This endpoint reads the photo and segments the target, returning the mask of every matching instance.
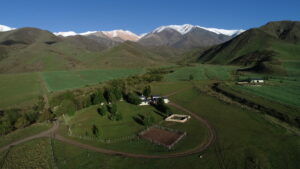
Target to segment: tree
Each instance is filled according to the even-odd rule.
[[[31,123],[27,120],[26,116],[20,116],[22,117],[18,118],[19,119],[15,122],[14,127],[18,129],[19,128],[23,128],[29,125]]]
[[[122,98],[122,89],[117,87],[113,87],[115,88],[112,88],[112,91],[114,95],[114,98],[117,100],[121,100]]]
[[[76,111],[76,105],[70,100],[63,100],[60,105],[58,109],[57,108],[56,113],[57,115],[64,114],[72,116]]]
[[[92,128],[92,132],[95,137],[98,137],[99,135],[99,130],[97,126],[95,125],[93,125]]]
[[[132,104],[139,105],[141,103],[141,99],[137,96],[137,94],[132,93],[128,93],[127,97],[127,101]]]
[[[191,81],[194,80],[194,75],[190,74],[189,77],[190,82]]]
[[[165,104],[163,99],[161,98],[159,98],[157,103],[156,108],[162,112],[162,114],[163,112],[165,116],[171,116],[169,115],[173,114],[172,110]]]
[[[115,115],[115,120],[118,121],[123,119],[123,117],[121,113],[119,112],[118,111]]]
[[[42,112],[39,116],[38,121],[41,122],[48,120],[51,120],[55,118],[55,114],[52,112],[50,108],[49,109]]]
[[[113,92],[112,92],[110,88],[106,88],[104,92],[104,96],[107,102],[111,102],[109,103],[113,102],[114,98]]]
[[[3,121],[0,121],[0,136],[4,135],[10,132],[13,128],[9,122],[10,121],[5,120],[1,120]]]
[[[91,103],[94,105],[102,103],[106,100],[105,99],[103,95],[103,92],[100,90],[97,91],[93,94],[91,96]]]
[[[145,87],[143,91],[143,95],[147,98],[151,95],[151,86],[149,85]]]
[[[39,116],[39,113],[37,112],[29,112],[25,114],[27,120],[31,123],[32,123],[36,122]]]
[[[102,115],[100,116],[105,116],[107,114],[107,110],[105,106],[102,106],[97,109],[98,114]]]
[[[6,112],[7,118],[7,119],[12,126],[14,126],[15,122],[21,117],[21,115],[17,109],[13,109],[11,110],[10,110]]]
[[[109,116],[107,117],[111,120],[115,120],[117,121],[122,120],[123,117],[121,113],[117,111],[117,106],[116,104],[112,104],[107,107],[109,112],[110,112]]]
[[[108,105],[108,107],[107,107],[109,112],[112,114],[116,114],[117,110],[117,105],[115,104],[110,104],[112,105]]]
[[[45,105],[44,97],[43,96],[39,96],[38,101],[34,106],[33,109],[36,111],[40,111],[44,109]]]

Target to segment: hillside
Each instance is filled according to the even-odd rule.
[[[299,36],[300,22],[286,21],[282,21],[280,22],[271,22],[261,27],[248,30],[240,35],[229,41],[211,48],[199,54],[198,61],[203,63],[220,64],[228,64],[239,65],[245,68],[240,70],[248,70],[257,72],[274,73],[278,73],[285,74],[285,63],[290,61],[299,62],[300,58],[298,55],[300,52],[300,40]]]
[[[187,49],[191,49],[199,47],[205,47],[214,45],[219,44],[231,39],[235,34],[231,36],[220,33],[207,28],[205,29],[202,27],[190,25],[186,24],[187,25],[177,25],[163,26],[156,29],[142,37],[138,42],[139,43],[145,46],[167,46],[175,48]],[[239,32],[235,32],[238,34]]]
[[[0,67],[0,72],[25,72],[53,70],[61,70],[83,68],[87,67],[86,61],[91,57],[95,57],[96,53],[106,48],[106,47],[92,40],[85,37],[76,37],[64,38],[58,37],[47,31],[34,28],[22,28],[11,31],[5,32],[0,33],[0,48],[1,52]]]
[[[100,53],[100,57],[94,58],[93,63],[95,66],[108,67],[121,67],[128,68],[135,67],[156,66],[160,65],[171,64],[175,62],[180,57],[181,52],[183,51],[167,47],[146,47],[139,44],[135,42],[127,41],[114,47],[107,49]]]
[[[6,73],[47,71],[62,70],[85,69],[112,68],[119,67],[137,67],[167,64],[173,58],[175,58],[180,54],[179,50],[173,49],[166,47],[148,47],[142,46],[136,43],[127,41],[119,44],[106,39],[102,41],[99,37],[94,39],[92,36],[82,36],[80,35],[64,37],[55,35],[48,31],[32,28],[23,28],[0,33],[0,73]]]

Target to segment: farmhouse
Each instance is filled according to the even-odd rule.
[[[169,103],[170,102],[168,98],[167,97],[163,97],[159,95],[154,95],[152,97],[151,95],[151,100],[154,104],[155,102],[156,104],[159,99],[163,99],[164,103]]]
[[[241,85],[245,84],[260,84],[264,83],[264,80],[260,78],[248,78],[250,79],[240,80],[236,83]]]
[[[264,80],[262,79],[250,79],[250,83],[264,83]]]
[[[146,98],[146,97],[142,95],[143,96],[139,96],[139,97],[141,101],[140,105],[142,106],[145,105],[150,105],[152,102],[152,104],[156,104],[157,103],[159,99],[163,99],[164,103],[168,103],[170,102],[168,98],[167,97],[163,97],[159,95],[154,95],[149,98]]]
[[[143,96],[139,96],[139,98],[141,101],[141,103],[139,105],[143,106],[148,105],[150,105],[151,101],[152,100],[147,99],[146,97],[142,95]]]

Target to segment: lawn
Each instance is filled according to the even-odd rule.
[[[19,106],[20,104],[31,103],[38,98],[38,96],[42,94],[42,87],[38,73],[23,73],[19,74],[1,74],[0,77],[0,109],[8,108],[9,107],[13,107],[17,105]]]
[[[111,80],[125,77],[142,73],[144,69],[104,69],[100,70],[80,70],[62,71],[42,72],[41,74],[44,80],[49,91],[58,91],[78,88],[87,86],[88,85],[92,85]]]

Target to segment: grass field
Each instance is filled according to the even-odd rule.
[[[76,113],[75,116],[68,120],[67,125],[70,126],[72,134],[71,138],[85,143],[116,150],[128,152],[147,154],[170,153],[170,151],[164,147],[151,143],[147,140],[139,139],[137,136],[139,132],[143,131],[146,127],[138,123],[134,118],[140,114],[143,115],[149,112],[154,117],[156,126],[157,125],[175,130],[189,133],[180,142],[175,145],[171,152],[185,151],[193,148],[205,141],[207,134],[206,128],[200,123],[194,119],[189,120],[187,123],[183,124],[164,122],[162,116],[160,116],[157,110],[151,106],[137,106],[129,104],[125,102],[118,102],[118,109],[123,113],[123,120],[116,122],[108,119],[97,114],[96,109],[99,106],[94,106]],[[92,139],[92,124],[97,126],[100,132],[100,137]],[[63,127],[62,127],[60,132],[64,135],[68,137],[69,130]],[[182,114],[182,113],[172,107],[172,112]]]
[[[84,87],[87,85],[92,85],[107,81],[114,79],[123,78],[128,76],[133,75],[139,74],[143,72],[143,69],[105,69],[101,70],[84,70],[64,71],[42,72],[41,74],[49,91],[58,91]]]
[[[123,119],[119,121],[115,121],[109,120],[107,116],[102,116],[97,113],[97,108],[100,106],[93,106],[82,110],[76,113],[76,115],[69,120],[68,125],[71,127],[72,135],[77,136],[92,136],[92,125],[96,125],[99,128],[100,134],[99,138],[104,139],[112,139],[112,140],[124,137],[131,136],[135,136],[137,132],[142,130],[145,127],[135,122],[134,118],[139,116],[139,114],[144,115],[150,113],[154,118],[156,122],[162,121],[162,117],[156,113],[154,108],[150,106],[137,106],[129,104],[125,102],[117,102],[118,111],[122,112]]]
[[[140,159],[128,158],[117,156],[110,156],[81,149],[55,141],[55,153],[58,160],[58,164],[59,168],[83,168],[87,169],[91,168],[146,169],[158,168],[163,169],[180,169],[188,167],[192,169],[207,168],[224,168],[245,169],[245,165],[269,169],[281,169],[283,168],[296,169],[300,164],[297,159],[300,155],[300,151],[296,148],[300,146],[300,138],[288,132],[284,129],[268,121],[261,115],[255,112],[243,109],[233,105],[223,103],[214,98],[198,92],[198,90],[189,89],[171,97],[171,99],[195,112],[209,120],[213,124],[217,131],[218,137],[218,141],[211,147],[203,153],[180,158],[168,159]],[[204,157],[202,159],[198,158],[200,154]]]
[[[38,123],[22,129],[19,129],[15,131],[4,136],[1,136],[0,143],[0,147],[8,144],[18,140],[19,139],[31,136],[32,135],[39,133],[48,129],[52,126],[51,125],[46,123]]]
[[[33,102],[36,98],[37,100],[38,96],[42,94],[42,88],[38,74],[38,73],[24,73],[20,74],[0,74],[0,109],[22,104],[24,103],[28,103]]]
[[[293,61],[284,62],[284,66],[286,70],[287,74],[287,75],[283,76],[263,74],[255,74],[247,73],[243,75],[242,74],[242,78],[255,77],[261,78],[264,77],[268,77],[267,81],[266,79],[266,84],[259,87],[249,86],[241,86],[237,85],[233,86],[233,88],[241,90],[242,92],[246,92],[248,94],[256,95],[270,100],[291,106],[295,106],[299,108],[300,106],[300,72],[299,65],[300,67],[300,62],[299,62],[292,60]]]
[[[52,155],[52,151],[50,141],[49,139],[37,139],[11,148],[4,158],[2,158],[2,167],[0,168],[7,169],[18,169],[33,168],[37,168],[50,169],[54,168],[54,161]]]
[[[285,168],[287,164],[291,168],[296,168],[300,164],[296,159],[300,154],[299,150],[294,148],[300,146],[300,140],[298,136],[288,132],[284,129],[271,123],[270,121],[265,120],[263,116],[255,112],[250,111],[231,105],[225,104],[211,97],[210,97],[191,89],[174,96],[170,98],[177,102],[200,114],[202,116],[209,120],[216,129],[218,136],[218,140],[214,147],[217,149],[221,149],[223,152],[215,152],[217,157],[219,153],[223,153],[219,160],[224,160],[225,163],[232,167],[227,168],[241,168],[246,159],[247,156],[253,156],[252,158],[257,159],[261,164],[261,168]],[[283,145],[282,140],[285,140]]]
[[[189,76],[192,75],[194,78],[194,80],[229,80],[231,76],[230,76],[232,71],[236,69],[236,67],[232,66],[209,65],[208,65],[201,64],[197,65],[188,67],[184,67],[176,69],[175,70],[173,73],[169,74],[168,73],[165,77],[167,81],[184,81],[189,80]]]

